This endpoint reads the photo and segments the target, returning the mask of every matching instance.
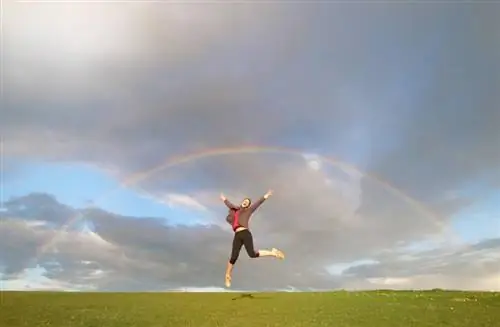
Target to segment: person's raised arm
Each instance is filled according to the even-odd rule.
[[[252,204],[249,209],[253,212],[262,205],[264,201],[268,199],[273,193],[273,191],[269,190],[265,195],[260,198],[260,199],[253,203]]]
[[[224,194],[221,193],[220,196],[220,198],[229,209],[234,209],[234,210],[238,209],[238,206],[235,205],[228,200],[224,195]]]

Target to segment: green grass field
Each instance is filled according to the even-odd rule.
[[[55,293],[33,292],[4,292],[0,309],[0,326],[5,327],[27,326],[94,327],[125,327],[129,326],[148,327],[172,326],[187,327],[221,326],[258,327],[270,326],[345,327],[406,327],[413,326],[426,327],[453,326],[476,327],[487,327],[500,326],[500,293],[478,293],[437,291],[413,292],[374,291],[367,292],[293,293],[255,293],[251,294],[231,293]]]

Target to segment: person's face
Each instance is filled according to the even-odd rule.
[[[241,207],[244,208],[248,208],[250,204],[250,200],[248,199],[244,199],[241,203]]]

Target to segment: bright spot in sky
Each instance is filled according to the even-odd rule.
[[[314,170],[320,170],[322,167],[321,157],[319,155],[315,154],[302,154],[303,158],[305,159],[308,166],[310,168]]]
[[[315,160],[310,160],[308,163],[309,167],[314,170],[319,170],[321,167],[321,163],[319,161]]]

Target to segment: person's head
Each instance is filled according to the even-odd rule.
[[[249,198],[245,198],[245,200],[244,198],[240,205],[242,209],[243,208],[248,208],[251,204],[251,200]]]

